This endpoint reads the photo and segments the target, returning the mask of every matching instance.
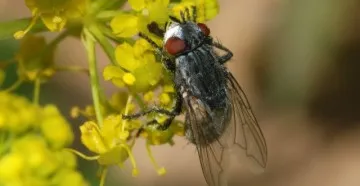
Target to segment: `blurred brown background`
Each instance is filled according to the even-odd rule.
[[[220,15],[208,24],[213,35],[234,52],[234,58],[228,65],[246,92],[265,135],[269,151],[268,166],[264,174],[253,175],[245,171],[234,173],[230,185],[263,186],[360,186],[360,132],[359,128],[360,110],[360,85],[358,81],[360,76],[360,2],[355,0],[304,0],[300,1],[294,0],[220,0]],[[155,156],[159,163],[166,167],[168,173],[162,177],[157,176],[150,163],[143,143],[138,143],[134,151],[141,172],[138,178],[131,178],[129,169],[113,168],[108,177],[108,185],[117,185],[125,179],[129,182],[123,185],[155,186],[176,185],[205,185],[197,155],[193,146],[187,144],[185,140],[177,138],[175,146],[153,147]],[[83,105],[90,102],[90,91],[87,77],[78,74],[64,73],[57,76],[53,81],[57,86],[44,86],[44,94],[51,95],[51,99],[62,106],[64,113],[74,104]],[[57,53],[57,63],[86,65],[85,54],[80,41],[67,39],[61,46]],[[21,1],[0,0],[0,20],[6,20],[30,16],[29,12]],[[95,164],[81,161],[81,166],[96,168]],[[107,62],[106,56],[99,52],[103,67]],[[105,82],[109,94],[115,90]],[[87,177],[94,179],[95,175],[91,170]],[[74,126],[80,125],[80,121],[73,121]],[[75,148],[84,149],[79,143]]]

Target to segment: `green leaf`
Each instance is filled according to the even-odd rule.
[[[29,25],[31,18],[23,18],[25,19],[20,19],[3,22],[0,22],[0,40],[9,39],[13,38],[13,34],[18,31],[23,30]],[[46,28],[41,21],[38,21],[31,30],[30,32],[33,33],[41,32],[47,30]]]

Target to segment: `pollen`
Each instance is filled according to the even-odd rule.
[[[54,16],[52,20],[52,22],[58,24],[62,22],[64,20],[59,16]]]
[[[154,92],[152,91],[150,91],[144,94],[144,101],[148,103],[152,101],[154,96]]]
[[[171,99],[169,95],[170,94],[164,93],[163,92],[160,96],[160,103],[163,105],[169,105],[167,104],[171,103]]]
[[[14,33],[14,38],[17,39],[21,39],[25,36],[26,32],[24,31],[18,31]]]
[[[139,174],[139,170],[137,168],[133,168],[132,172],[132,176],[135,177],[137,177]]]
[[[158,175],[160,175],[161,176],[166,174],[166,169],[163,167],[161,167],[161,168],[157,170]]]
[[[128,85],[133,85],[135,83],[136,79],[134,75],[130,73],[125,73],[123,77],[123,81]]]
[[[120,139],[125,141],[129,136],[129,132],[127,131],[122,131],[121,133],[120,131],[119,137]]]

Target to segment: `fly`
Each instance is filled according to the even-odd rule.
[[[240,149],[244,150],[247,157],[253,160],[258,165],[265,169],[267,161],[267,149],[264,137],[244,92],[232,74],[224,65],[228,61],[232,58],[233,54],[229,49],[213,39],[210,35],[210,30],[205,23],[196,23],[196,8],[192,6],[192,15],[187,7],[183,13],[181,12],[181,19],[170,16],[171,24],[162,29],[155,23],[149,24],[148,29],[153,33],[163,38],[164,46],[159,46],[148,37],[141,33],[139,35],[155,47],[162,60],[165,67],[174,74],[174,82],[177,95],[176,102],[173,109],[170,111],[160,108],[154,108],[137,114],[122,116],[126,119],[134,119],[152,112],[164,114],[168,116],[168,118],[163,125],[159,125],[159,130],[166,130],[170,126],[173,119],[181,113],[183,106],[185,109],[185,136],[192,143],[196,145],[204,177],[209,186],[222,186],[227,185],[227,180],[225,176],[226,168],[225,164],[229,157],[229,150]],[[224,55],[218,54],[215,49],[225,51]]]

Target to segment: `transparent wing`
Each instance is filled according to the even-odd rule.
[[[245,150],[247,158],[248,157],[263,168],[265,168],[267,161],[267,148],[265,139],[251,108],[251,107],[244,92],[232,74],[228,71],[228,86],[229,94],[232,105],[232,120],[228,128],[226,133],[229,138],[229,145],[231,149],[236,151],[238,149]]]
[[[204,177],[206,181],[209,186],[227,186],[226,172],[226,168],[228,164],[229,156],[227,149],[226,143],[224,143],[219,140],[209,143],[207,141],[208,137],[205,136],[210,134],[205,132],[202,127],[202,123],[208,123],[212,122],[211,118],[207,112],[201,107],[196,107],[194,103],[189,105],[187,115],[187,121],[190,125],[191,129],[197,149]]]
[[[190,126],[197,149],[204,177],[209,186],[227,186],[227,172],[230,158],[229,154],[229,150],[234,150],[236,153],[243,153],[245,150],[245,155],[262,168],[266,167],[267,157],[267,151],[266,142],[248,101],[243,91],[231,73],[229,71],[228,80],[229,101],[231,104],[231,110],[229,110],[228,115],[223,116],[221,119],[215,119],[211,117],[205,105],[201,105],[201,101],[195,98],[187,100],[187,104],[188,108],[187,112],[186,121]],[[210,143],[207,139],[212,135],[209,130],[204,130],[205,126],[213,122],[217,122],[221,125],[228,125],[222,136]],[[235,154],[236,156],[241,157],[241,154]],[[241,150],[242,152],[237,152],[237,150]]]

